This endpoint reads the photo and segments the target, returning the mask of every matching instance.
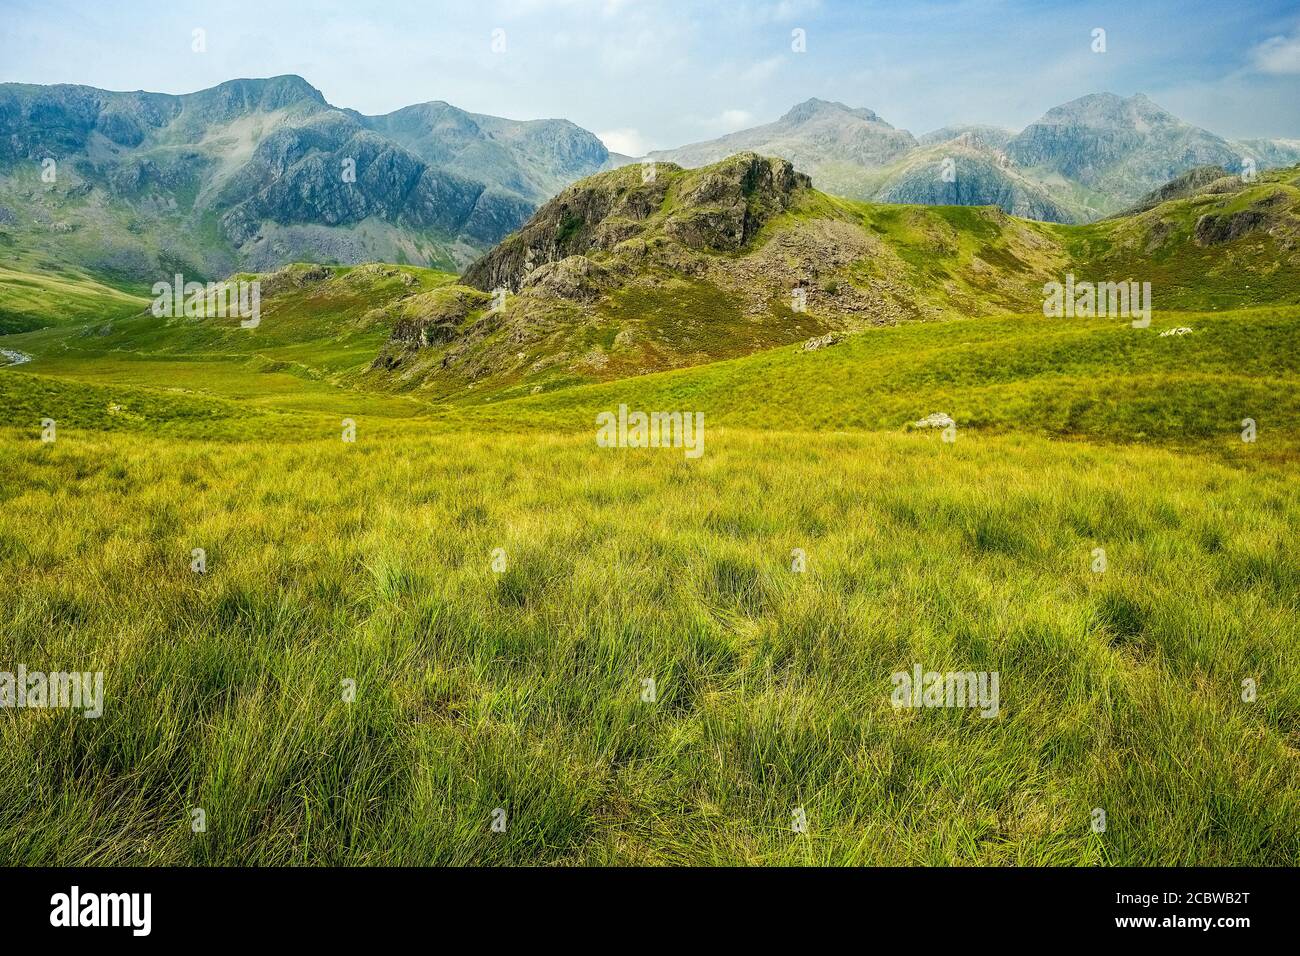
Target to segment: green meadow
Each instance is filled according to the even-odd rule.
[[[1294,865],[1300,857],[1300,493],[1299,306],[1159,314],[1148,330],[1117,321],[1002,315],[869,330],[816,353],[787,346],[710,365],[505,399],[489,393],[442,404],[373,387],[366,371],[388,328],[363,298],[268,315],[255,334],[211,320],[161,324],[112,292],[98,313],[0,339],[33,360],[0,370],[0,669],[103,671],[103,717],[55,709],[0,710],[0,859],[11,864],[755,864]],[[705,412],[705,453],[596,447],[595,414],[618,407]],[[893,707],[891,674],[924,670],[999,673],[1000,711]],[[955,442],[907,424],[937,411],[957,420]],[[411,268],[407,280],[434,289],[452,277]],[[42,441],[42,418],[55,420],[55,441]]]

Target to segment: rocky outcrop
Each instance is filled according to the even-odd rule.
[[[470,266],[462,277],[466,284],[487,291],[502,287],[516,292],[531,272],[538,267],[573,256],[611,249],[620,242],[640,232],[641,224],[660,209],[666,194],[672,168],[667,166],[648,179],[640,167],[625,167],[588,178],[566,189],[541,207],[520,230]]]
[[[461,326],[470,315],[487,304],[487,297],[461,287],[451,287],[413,296],[402,303],[400,317],[394,327],[392,341],[411,348],[421,348],[451,341]]]
[[[543,206],[519,231],[469,267],[464,274],[464,283],[487,292],[500,287],[519,292],[535,270],[571,257],[587,257],[608,252],[641,236],[653,218],[656,233],[692,251],[736,251],[747,245],[769,218],[787,209],[796,193],[811,186],[809,177],[795,171],[789,162],[745,152],[702,170],[686,172],[670,164],[625,167],[582,180]],[[568,282],[591,275],[592,266],[575,263],[564,270],[541,272],[541,279]],[[671,188],[673,194],[671,206],[664,208]]]
[[[1266,227],[1269,221],[1267,214],[1259,209],[1252,208],[1230,213],[1209,213],[1201,216],[1197,219],[1194,230],[1194,237],[1197,244],[1203,246],[1217,245],[1229,242]]]
[[[334,273],[324,265],[294,264],[274,272],[261,278],[260,292],[263,297],[269,297],[292,291],[300,290],[330,279]]]
[[[798,351],[803,352],[807,352],[818,351],[838,344],[844,339],[841,335],[834,333],[827,333],[827,334],[811,338],[804,342]]]

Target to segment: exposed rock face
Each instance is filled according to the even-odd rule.
[[[470,266],[464,274],[465,284],[488,291],[498,288],[519,289],[525,277],[538,266],[591,251],[607,250],[639,232],[638,225],[659,209],[667,190],[667,179],[645,179],[640,167],[625,167],[587,180],[566,190],[543,206],[517,233]]]
[[[1054,108],[1011,140],[1005,150],[1018,165],[1060,175],[1106,196],[1101,213],[1119,211],[1158,185],[1196,166],[1240,167],[1240,154],[1224,139],[1180,120],[1141,94],[1126,99],[1111,94],[1091,94]]]
[[[1270,183],[1243,183],[1239,177],[1233,176],[1213,180],[1197,193],[1206,199],[1223,194],[1224,198],[1211,201],[1202,200],[1197,207],[1206,210],[1196,219],[1192,237],[1197,245],[1205,247],[1225,244],[1249,236],[1269,236],[1285,250],[1295,250],[1300,244],[1300,201],[1294,189]]]
[[[524,276],[521,283],[523,288],[536,290],[544,294],[579,302],[592,302],[611,287],[613,277],[611,270],[582,255],[575,255],[553,262],[546,263]]]
[[[1217,245],[1232,241],[1265,227],[1269,221],[1267,214],[1259,209],[1253,208],[1230,213],[1217,214],[1211,213],[1200,216],[1197,220],[1194,231],[1195,241],[1202,246]]]
[[[488,292],[499,287],[517,291],[524,287],[534,270],[562,260],[611,250],[637,240],[653,216],[657,231],[691,250],[735,251],[745,246],[770,217],[786,209],[797,191],[811,186],[808,176],[795,172],[790,162],[744,153],[684,178],[672,164],[657,164],[653,176],[637,165],[594,176],[568,189],[542,207],[521,230],[471,266],[464,274],[464,283]],[[594,275],[590,264],[574,263],[559,270],[541,271],[536,282],[579,284]],[[670,181],[679,185],[671,210],[662,211]]]
[[[461,177],[433,170],[408,151],[358,127],[347,115],[330,112],[298,127],[279,130],[261,142],[250,160],[220,193],[220,202],[230,207],[221,220],[227,235],[238,245],[255,236],[262,222],[315,222],[330,226],[351,225],[372,216],[414,229],[456,234],[468,227],[486,187]],[[506,221],[527,213],[527,203],[518,199]],[[349,159],[355,171],[355,182],[340,175]]]
[[[402,308],[402,316],[395,325],[392,338],[396,342],[409,347],[420,348],[451,341],[461,325],[475,309],[484,305],[484,297],[461,287],[448,288],[405,299]]]

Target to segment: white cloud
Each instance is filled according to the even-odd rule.
[[[741,129],[751,124],[753,117],[749,111],[737,109],[724,110],[713,122],[723,127],[725,131],[729,132]]]
[[[599,132],[595,134],[603,143],[611,151],[634,157],[644,156],[652,147],[636,128],[621,128]]]
[[[751,11],[750,15],[758,22],[783,22],[816,13],[821,7],[820,0],[779,0],[779,2],[768,4],[764,4]]]
[[[739,80],[742,85],[752,86],[761,84],[772,78],[778,70],[788,62],[790,56],[783,54],[778,54],[755,63],[746,68],[740,73]]]
[[[1262,72],[1272,74],[1300,74],[1300,34],[1289,37],[1279,36],[1273,37],[1256,46],[1251,53],[1254,64]]]

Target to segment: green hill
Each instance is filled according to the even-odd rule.
[[[583,180],[547,203],[525,226],[468,269],[461,286],[444,288],[405,309],[410,322],[385,346],[373,382],[439,400],[491,393],[515,396],[732,358],[766,348],[915,321],[988,315],[1041,314],[1046,282],[1064,282],[1068,274],[1089,282],[1148,282],[1155,314],[1300,302],[1300,201],[1296,169],[1269,172],[1250,184],[1233,178],[1139,213],[1085,226],[1061,226],[1016,219],[995,208],[872,205],[825,196],[783,162],[746,154],[694,171],[660,163],[648,182],[638,167],[620,169]],[[489,297],[496,289],[507,293],[499,303]]]

